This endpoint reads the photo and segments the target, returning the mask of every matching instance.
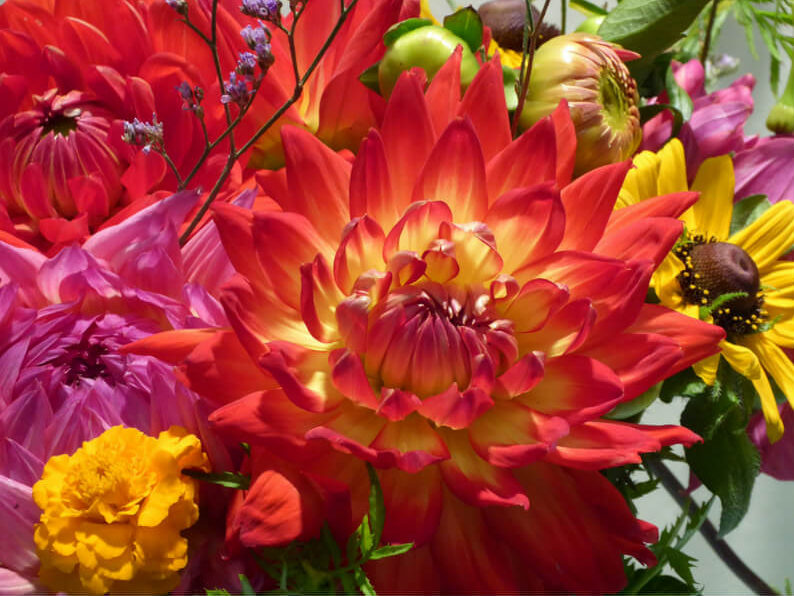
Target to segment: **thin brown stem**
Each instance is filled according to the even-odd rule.
[[[511,131],[512,137],[515,138],[517,134],[519,120],[524,104],[530,81],[535,51],[540,32],[540,28],[551,0],[545,0],[537,22],[533,22],[529,0],[527,0],[526,5],[528,24],[532,25],[532,34],[529,39],[529,46],[527,49],[527,42],[526,29],[523,48],[521,68],[519,77],[520,85],[516,110],[513,116]]]
[[[700,54],[700,62],[705,65],[709,52],[712,38],[712,34],[716,18],[719,0],[712,0],[711,8],[704,41]]]
[[[702,524],[699,530],[708,544],[731,571],[750,589],[757,595],[777,594],[778,592],[770,586],[751,569],[747,565],[728,544],[725,540],[719,537],[717,529],[707,518]],[[662,462],[648,459],[647,465],[660,480],[663,486],[683,510],[690,511],[690,504],[695,502],[686,495],[686,490],[674,475]]]
[[[178,189],[183,189],[183,182],[176,166],[168,154],[163,149],[160,153],[169,168],[172,172],[176,178],[178,185]]]

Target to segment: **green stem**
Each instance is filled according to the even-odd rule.
[[[565,35],[567,26],[567,10],[568,0],[561,0],[561,34]]]
[[[700,532],[708,544],[731,571],[750,589],[757,595],[779,594],[753,571],[719,535],[717,530],[707,518],[700,527]],[[662,462],[648,459],[647,465],[660,480],[664,487],[682,509],[689,512],[689,506],[694,501],[689,497],[685,496],[686,490],[668,468]]]
[[[706,61],[709,53],[713,30],[716,18],[718,4],[719,0],[712,0],[712,3],[709,18],[706,30],[706,34],[700,55],[700,62],[705,66]]]

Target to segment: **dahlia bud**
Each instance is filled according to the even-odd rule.
[[[639,115],[637,86],[622,61],[639,57],[635,53],[627,51],[592,34],[574,33],[553,38],[536,51],[528,90],[519,123],[525,129],[552,112],[563,98],[568,101],[577,136],[577,147],[575,171],[577,175],[600,166],[625,160],[632,155],[640,144],[642,134]]]
[[[519,52],[523,51],[523,39],[526,20],[526,0],[492,0],[481,5],[478,12],[484,24],[490,28],[494,40],[503,48]],[[537,43],[538,47],[553,37],[560,35],[560,30],[554,25],[541,21],[538,28],[538,38]],[[536,24],[540,21],[540,12],[531,4],[532,22]]]
[[[460,73],[462,89],[468,87],[479,69],[478,63],[466,42],[447,29],[437,25],[428,25],[410,31],[402,35],[393,42],[387,50],[378,67],[378,81],[380,89],[384,96],[389,96],[401,73],[413,67],[421,67],[427,74],[428,78],[432,78],[460,44],[463,48]]]
[[[780,99],[770,111],[766,121],[766,127],[775,134],[789,134],[794,133],[794,68],[793,66],[786,87],[785,91]]]

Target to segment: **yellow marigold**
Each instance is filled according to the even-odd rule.
[[[86,442],[72,455],[53,456],[46,463],[42,477],[33,487],[33,498],[43,512],[35,531],[35,541],[41,562],[40,579],[43,584],[59,591],[101,594],[109,592],[166,593],[179,583],[179,571],[187,564],[187,541],[179,533],[197,522],[196,481],[181,474],[184,468],[196,468],[208,471],[209,465],[198,438],[179,427],[172,427],[155,438],[146,435],[136,429],[118,426],[109,429],[97,438]]]

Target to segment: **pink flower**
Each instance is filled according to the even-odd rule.
[[[794,200],[794,178],[791,171],[792,160],[794,160],[794,136],[775,136],[760,139],[750,144],[734,156],[734,165],[736,181],[735,200],[758,194],[766,195],[771,204],[784,199]]]
[[[183,272],[200,268],[218,272],[222,284],[228,264],[222,251],[212,249],[214,227],[208,226],[182,251],[177,244],[178,229],[198,198],[195,193],[181,193],[166,199],[91,237],[82,247],[68,246],[50,259],[31,249],[0,242],[0,413],[0,526],[9,530],[0,541],[0,592],[37,590],[34,581],[37,564],[31,533],[40,513],[31,500],[30,486],[37,480],[46,461],[53,455],[72,452],[113,425],[133,426],[152,436],[176,424],[200,436],[215,468],[229,469],[229,455],[207,429],[208,409],[198,397],[179,383],[170,365],[150,355],[125,353],[124,346],[159,331],[224,326],[227,320],[216,299]]]
[[[771,445],[767,436],[763,414],[759,412],[754,415],[749,424],[747,430],[749,437],[758,449],[761,455],[761,471],[779,480],[788,481],[794,480],[794,433],[785,433],[780,440]],[[784,425],[790,425],[789,428],[794,428],[794,411],[787,402],[779,405],[780,415]]]
[[[745,146],[743,126],[753,110],[752,91],[756,81],[752,74],[745,74],[728,87],[707,94],[704,87],[704,68],[698,60],[691,60],[684,65],[673,63],[675,80],[689,94],[693,101],[692,117],[682,125],[678,135],[684,146],[689,177],[693,178],[700,164],[707,158],[738,151]],[[648,121],[643,127],[643,141],[639,150],[658,151],[672,135],[673,117],[669,111],[665,111]],[[657,103],[669,103],[668,95],[664,93],[657,98]]]

